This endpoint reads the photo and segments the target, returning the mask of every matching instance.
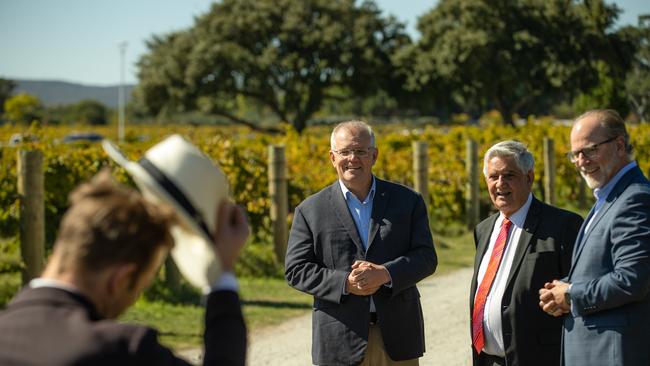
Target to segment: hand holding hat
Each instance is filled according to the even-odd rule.
[[[193,145],[179,135],[172,135],[148,150],[143,158],[136,162],[128,160],[114,144],[107,140],[103,140],[103,147],[107,154],[130,174],[145,198],[156,203],[168,205],[174,209],[180,218],[179,223],[170,228],[175,244],[171,254],[180,271],[191,284],[206,291],[216,281],[222,269],[217,252],[229,253],[233,251],[215,250],[215,234],[219,237],[235,234],[247,236],[248,227],[241,211],[235,212],[238,208],[231,204],[223,204],[228,198],[228,184],[225,176],[216,164]],[[231,220],[235,222],[220,226],[220,231],[233,231],[229,233],[217,233],[218,211],[226,214],[223,220]],[[247,232],[243,232],[241,219]],[[228,258],[228,267],[233,262]]]

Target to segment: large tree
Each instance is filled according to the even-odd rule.
[[[139,62],[139,84],[136,97],[149,113],[199,111],[258,128],[258,123],[246,118],[241,105],[262,107],[300,132],[306,127],[306,123],[321,107],[326,100],[342,100],[347,96],[375,95],[381,90],[394,90],[398,84],[390,56],[398,49],[409,42],[402,25],[392,17],[386,18],[372,1],[366,1],[358,5],[352,0],[224,0],[214,4],[208,13],[197,18],[195,24],[191,29],[162,37],[156,37],[148,43],[149,51]]]
[[[7,99],[4,104],[5,116],[10,122],[17,123],[28,124],[34,121],[40,121],[42,116],[43,106],[40,100],[35,96],[25,93],[21,93]]]
[[[1,78],[0,79],[0,117],[4,111],[4,105],[5,101],[11,97],[13,91],[16,86],[16,83],[12,80]]]
[[[513,124],[513,114],[534,110],[535,106],[563,97],[569,97],[581,90],[587,90],[598,82],[597,60],[602,60],[617,70],[629,62],[629,50],[611,29],[618,12],[617,7],[607,5],[600,0],[586,0],[580,2],[565,0],[441,0],[438,5],[419,19],[418,26],[422,36],[415,48],[417,57],[411,79],[425,87],[432,81],[444,83],[462,104],[478,106],[482,109],[495,108],[500,111],[506,123]]]
[[[628,100],[634,111],[643,121],[650,122],[650,14],[639,17],[639,24],[638,28],[627,30],[632,33],[638,47],[633,64],[633,66],[627,76],[626,83],[626,91]]]

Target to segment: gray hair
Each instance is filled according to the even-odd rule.
[[[575,122],[588,117],[593,117],[597,119],[599,126],[605,130],[608,138],[614,138],[620,136],[624,136],[625,149],[626,153],[631,160],[632,158],[633,147],[630,143],[630,138],[623,120],[619,113],[612,109],[594,109],[596,110],[591,110],[584,113],[575,119]]]
[[[494,145],[485,153],[484,158],[483,172],[485,177],[487,177],[487,167],[490,160],[495,157],[512,157],[521,171],[526,174],[534,169],[534,157],[523,143],[513,140],[506,140],[498,143]]]
[[[330,144],[332,150],[336,150],[335,136],[340,129],[354,130],[358,130],[365,131],[370,137],[370,147],[376,147],[375,142],[375,136],[373,131],[370,125],[363,121],[357,120],[352,120],[350,121],[342,122],[336,125],[331,133]]]

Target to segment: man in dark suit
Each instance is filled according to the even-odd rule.
[[[175,219],[170,210],[146,202],[141,195],[112,181],[107,171],[101,173],[90,182],[78,187],[70,196],[71,206],[63,218],[53,252],[43,273],[18,294],[0,315],[0,365],[44,365],[53,366],[78,365],[190,365],[158,342],[156,331],[147,327],[120,323],[113,320],[133,303],[145,287],[150,284],[173,242],[168,227]],[[237,292],[231,289],[218,288],[229,284],[220,284],[207,297],[205,321],[205,365],[245,365],[246,333]],[[248,235],[248,226],[242,212],[231,203],[223,203],[219,209],[214,245],[221,256],[224,272],[232,271],[234,263]],[[228,278],[224,273],[220,280]]]
[[[343,122],[334,128],[331,137],[330,159],[338,174],[338,180],[318,193],[306,199],[295,210],[285,262],[285,276],[290,286],[314,296],[313,314],[312,361],[317,365],[417,365],[425,350],[423,316],[416,283],[434,272],[437,262],[424,201],[419,194],[406,187],[376,178],[371,172],[378,155],[373,130],[364,121]]]
[[[472,347],[474,365],[542,366],[559,365],[561,322],[540,310],[538,306],[538,290],[548,276],[562,276],[568,273],[572,248],[582,221],[581,217],[573,213],[542,203],[532,195],[531,190],[534,179],[534,158],[522,143],[515,141],[504,141],[492,146],[484,155],[484,173],[490,197],[498,212],[477,225],[474,231],[474,238],[477,249],[470,293],[470,304]]]
[[[576,119],[570,134],[571,151],[569,157],[594,193],[596,202],[582,228],[574,248],[571,269],[567,277],[548,283],[540,291],[540,306],[550,314],[564,317],[562,358],[565,365],[578,366],[650,365],[650,184],[632,157],[632,149],[624,122],[617,112],[612,110],[594,110],[586,113]]]

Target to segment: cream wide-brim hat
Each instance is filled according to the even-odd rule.
[[[102,145],[108,156],[125,169],[132,178],[142,193],[144,198],[154,203],[167,205],[174,209],[180,219],[178,224],[173,225],[170,230],[175,244],[171,254],[182,275],[193,285],[206,292],[217,280],[221,272],[221,264],[213,241],[219,204],[228,197],[228,184],[225,175],[215,163],[191,143],[179,135],[172,135],[149,149],[139,161],[130,161],[117,146],[108,140],[103,140]]]

